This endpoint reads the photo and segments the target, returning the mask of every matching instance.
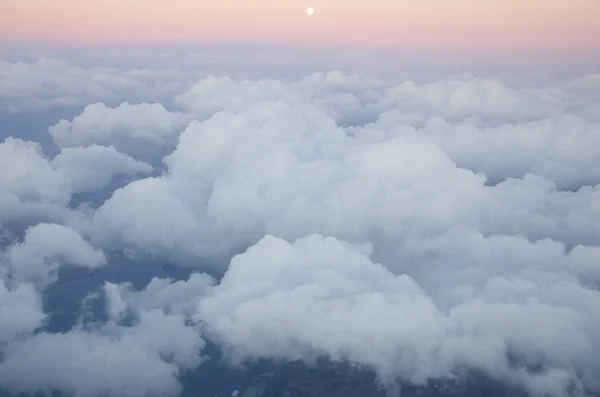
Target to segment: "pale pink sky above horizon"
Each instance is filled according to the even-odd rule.
[[[299,42],[310,43],[444,48],[539,49],[600,50],[600,0],[237,0],[52,0],[0,0],[0,40],[12,42],[93,43],[144,43]],[[314,15],[309,16],[304,12],[308,6],[315,9]]]

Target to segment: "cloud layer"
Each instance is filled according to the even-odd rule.
[[[54,158],[46,155],[40,144],[13,137],[0,142],[0,223],[5,228],[0,268],[0,386],[10,391],[60,390],[88,397],[103,395],[158,396],[180,392],[180,376],[203,365],[207,340],[216,344],[231,364],[259,358],[308,361],[323,356],[371,368],[391,391],[401,381],[425,386],[432,379],[457,379],[474,370],[538,397],[584,396],[600,393],[600,317],[600,155],[600,103],[592,87],[600,82],[591,74],[547,87],[515,86],[497,79],[463,75],[426,82],[333,72],[313,74],[294,81],[207,76],[185,89],[135,102],[121,94],[116,102],[96,92],[81,98],[82,114],[47,127],[60,151]],[[73,329],[60,335],[47,330],[43,294],[68,268],[101,269],[121,254],[141,263],[150,258],[194,270],[183,280],[154,278],[146,286],[109,282],[90,292]],[[53,87],[43,94],[17,90],[6,95],[19,107],[19,95],[49,96],[48,101],[60,100],[63,91]],[[105,195],[109,198],[81,204],[73,198],[80,194]],[[106,86],[125,89],[108,75]],[[34,67],[59,67],[45,60]],[[100,314],[85,305],[100,305]],[[22,73],[35,75],[28,65]],[[57,359],[69,369],[54,366]]]

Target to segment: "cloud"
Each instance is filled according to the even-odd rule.
[[[406,276],[395,276],[382,266],[368,260],[369,248],[357,249],[333,238],[312,235],[292,243],[270,236],[265,237],[245,253],[235,257],[220,284],[200,304],[199,316],[209,325],[209,333],[233,351],[237,358],[245,358],[249,356],[300,359],[325,353],[336,359],[345,359],[371,365],[384,371],[398,369],[400,373],[414,373],[416,379],[420,379],[423,371],[430,371],[435,363],[421,360],[407,360],[406,367],[399,368],[401,346],[410,354],[418,356],[432,354],[435,340],[442,337],[444,322],[433,302],[412,279]],[[245,343],[252,338],[254,343]]]
[[[234,257],[223,280],[200,303],[198,317],[207,323],[209,335],[224,345],[234,361],[257,357],[266,357],[309,360],[324,353],[335,360],[348,360],[374,368],[383,381],[394,382],[398,375],[404,380],[423,385],[430,379],[453,378],[464,368],[486,372],[491,376],[525,387],[535,395],[563,395],[575,379],[573,374],[582,374],[587,386],[598,387],[593,375],[599,368],[593,353],[599,346],[594,330],[600,325],[593,314],[600,308],[600,293],[582,287],[577,281],[559,273],[516,273],[510,278],[491,276],[480,287],[476,287],[458,304],[449,303],[441,296],[432,295],[417,282],[427,270],[415,269],[415,278],[405,274],[394,275],[386,268],[369,260],[369,247],[354,247],[333,238],[312,235],[292,243],[270,236],[265,237],[245,253]],[[465,293],[466,285],[477,285],[463,273],[462,285],[451,286],[443,272],[429,274],[457,294]],[[541,370],[531,370],[540,364]]]
[[[277,82],[234,82],[230,79],[205,80],[186,95],[186,111],[199,115],[180,136],[176,150],[164,159],[168,171],[163,176],[136,181],[118,191],[94,215],[91,236],[96,244],[158,255],[194,266],[228,257],[259,241],[258,245],[232,262],[222,282],[201,304],[199,317],[207,324],[211,337],[226,345],[238,359],[253,357],[310,358],[320,353],[374,367],[383,380],[402,379],[422,383],[431,378],[453,376],[463,367],[480,370],[537,394],[562,395],[578,381],[591,391],[599,387],[593,379],[598,368],[589,352],[597,348],[593,330],[599,325],[592,319],[600,296],[586,287],[597,277],[589,266],[598,243],[597,225],[584,220],[597,218],[598,191],[592,147],[597,135],[596,125],[546,105],[527,111],[521,101],[536,103],[538,99],[485,82],[460,88],[457,83],[427,87],[403,110],[384,112],[376,123],[343,130],[331,114],[302,93]],[[343,256],[339,247],[349,247],[343,241],[353,244],[370,243],[369,256]],[[438,115],[422,117],[423,125],[406,125],[402,117],[419,105],[423,116],[438,108]],[[288,244],[313,232],[327,237],[324,244],[316,237]],[[205,90],[217,99],[202,108]],[[585,139],[581,146],[558,131]],[[479,115],[481,122],[469,123],[468,112]],[[374,280],[354,293],[350,286]],[[339,256],[327,256],[337,243]],[[496,123],[496,114],[513,123]],[[160,207],[170,216],[155,215]],[[239,83],[240,97],[231,95]],[[543,153],[541,144],[556,150]],[[483,103],[471,99],[483,94]],[[518,329],[501,325],[519,323]],[[588,173],[579,177],[577,168]]]
[[[163,309],[170,314],[185,314],[190,316],[196,313],[196,308],[199,302],[204,296],[205,291],[215,283],[214,279],[206,274],[192,273],[188,280],[180,280],[153,278],[143,290],[137,292],[130,283],[119,284],[105,283],[104,290],[107,301],[107,311],[110,318],[118,321],[132,312],[138,312],[142,310],[148,310]]]
[[[266,233],[292,239],[314,232],[335,236],[350,241],[374,241],[377,249],[386,241],[402,240],[411,235],[424,237],[448,232],[457,226],[476,228],[486,234],[521,233],[529,239],[553,238],[568,244],[598,244],[598,239],[593,237],[596,226],[579,220],[576,215],[582,212],[593,218],[597,213],[596,208],[582,203],[599,194],[597,187],[587,189],[576,195],[559,192],[554,183],[523,170],[525,179],[508,179],[494,186],[486,186],[486,176],[459,167],[447,153],[426,135],[411,128],[399,128],[387,137],[367,128],[352,140],[330,117],[310,103],[299,101],[293,104],[285,102],[259,102],[237,112],[221,112],[205,122],[193,122],[180,137],[178,148],[164,159],[168,172],[160,177],[137,181],[116,192],[94,215],[92,237],[101,245],[123,245],[130,248],[167,255],[206,257],[230,254],[240,247],[255,242]],[[161,207],[169,216],[153,215]],[[134,206],[143,199],[146,206]]]
[[[102,395],[143,396],[161,396],[177,394],[181,391],[177,378],[183,370],[197,367],[202,361],[199,351],[204,347],[204,342],[193,328],[187,327],[183,316],[166,315],[160,310],[142,312],[134,326],[126,327],[110,322],[92,330],[77,329],[66,333],[51,334],[47,333],[38,334],[29,339],[12,344],[4,353],[4,360],[0,365],[0,383],[9,390],[30,392],[58,390],[86,397]]]
[[[0,355],[5,345],[8,344],[18,337],[29,334],[42,325],[46,317],[42,309],[42,298],[31,284],[21,283],[15,287],[7,286],[3,280],[0,280]]]
[[[33,65],[2,64],[11,73],[51,73],[70,67],[86,85],[80,97],[53,86],[48,98],[23,78],[7,91],[6,100],[33,98],[33,107],[61,103],[64,95],[87,106],[79,116],[50,127],[49,132],[62,151],[53,158],[46,157],[39,144],[9,137],[0,146],[0,223],[21,225],[23,234],[7,245],[0,268],[0,321],[22,312],[18,322],[0,325],[0,384],[12,391],[61,390],[90,397],[99,395],[156,396],[180,392],[179,376],[202,365],[205,339],[215,343],[232,363],[259,358],[309,361],[321,355],[371,368],[390,389],[400,381],[423,385],[432,379],[456,379],[473,370],[536,396],[566,397],[600,392],[599,338],[600,270],[597,259],[600,248],[600,169],[596,153],[600,138],[594,75],[545,86],[522,85],[465,74],[425,82],[406,77],[385,78],[337,72],[317,73],[293,81],[207,76],[194,85],[171,87],[165,74],[78,67],[44,59]],[[187,280],[153,278],[143,289],[132,282],[104,282],[100,295],[104,314],[86,313],[72,330],[57,335],[45,329],[40,294],[58,278],[60,265],[99,267],[112,259],[114,254],[142,263],[149,258],[196,270]],[[75,206],[74,194],[107,192],[118,175],[129,178],[99,204]],[[121,91],[133,89],[142,100],[134,102]],[[52,364],[58,360],[73,365],[66,370]],[[160,161],[161,174],[150,174]]]
[[[57,272],[60,266],[67,265],[89,268],[105,265],[107,260],[102,251],[94,248],[75,231],[62,225],[40,223],[27,229],[22,243],[13,245],[8,248],[5,255],[9,262],[10,268],[9,272],[11,277],[17,280],[32,282],[44,286],[54,283],[58,278]]]
[[[282,81],[270,79],[254,81],[240,81],[227,77],[208,76],[191,87],[186,93],[179,95],[175,98],[175,103],[185,110],[194,114],[203,119],[208,118],[218,112],[224,110],[237,111],[242,110],[250,104],[281,97],[290,100],[298,99],[299,94],[291,90]]]
[[[41,300],[31,284],[21,283],[16,290],[7,290],[0,283],[0,337],[0,383],[5,390],[12,392],[60,391],[90,397],[101,395],[148,396],[163,396],[181,393],[179,377],[187,371],[195,369],[205,361],[202,351],[205,346],[199,323],[191,323],[190,314],[196,311],[196,305],[204,290],[215,282],[210,276],[197,274],[184,281],[154,279],[141,291],[134,291],[130,283],[120,284],[106,283],[102,289],[108,321],[84,321],[89,314],[94,319],[94,313],[85,313],[74,328],[65,333],[31,332],[40,326],[46,315],[41,311]],[[99,253],[80,241],[41,241],[36,248],[31,237],[23,245],[16,248],[21,251],[39,249],[39,244],[47,244],[44,256],[57,255],[62,250],[81,266],[95,266],[102,262]],[[25,255],[17,255],[20,264],[24,264]],[[99,298],[97,294],[88,296],[87,301]],[[38,260],[30,256],[29,267]],[[9,257],[15,259],[14,250],[9,250]],[[33,271],[21,276],[33,278]],[[63,230],[63,236],[75,233]]]
[[[28,142],[18,139],[8,138],[0,144],[0,167],[3,171],[0,175],[0,221],[9,222],[23,222],[28,223],[43,220],[51,221],[59,219],[64,216],[64,210],[70,199],[71,193],[69,180],[63,175],[55,171],[53,167],[44,156],[40,145],[33,142]]]
[[[389,137],[404,133],[401,126],[416,119],[422,124],[416,131],[437,144],[460,166],[485,174],[491,182],[495,183],[511,178],[521,178],[529,173],[541,176],[556,183],[558,188],[564,190],[576,190],[583,186],[597,185],[600,179],[600,165],[593,149],[600,139],[600,124],[588,121],[572,114],[544,118],[539,120],[516,123],[504,123],[496,126],[478,127],[469,122],[453,123],[436,116],[426,120],[422,117],[408,116],[400,110],[395,109],[381,114],[376,122],[368,126],[368,130],[356,132],[366,137],[375,130]]]
[[[470,76],[459,78],[448,78],[428,83],[419,83],[406,78],[381,79],[353,74],[346,75],[340,72],[331,72],[326,74],[316,73],[288,84],[275,79],[249,80],[235,80],[231,78],[209,76],[191,87],[189,91],[176,97],[174,103],[204,119],[220,110],[238,111],[249,104],[264,100],[288,100],[309,99],[328,114],[336,119],[362,124],[373,120],[384,111],[395,110],[407,115],[439,116],[451,122],[464,120],[477,121],[484,125],[513,121],[529,121],[560,114],[564,107],[562,89],[553,87],[543,88],[512,88],[498,80],[477,78]]]
[[[52,161],[53,165],[58,172],[66,176],[70,180],[73,193],[90,192],[99,190],[109,184],[114,177],[118,175],[129,176],[135,176],[139,174],[146,174],[154,170],[151,166],[143,162],[135,160],[131,157],[116,151],[114,147],[110,146],[108,147],[92,144],[91,146],[83,147],[64,148]]]
[[[133,176],[142,173],[150,172],[152,167],[116,151],[113,147],[105,147],[93,145],[87,147],[65,148],[53,159],[46,158],[41,147],[38,143],[8,137],[0,144],[0,167],[4,170],[0,175],[0,222],[33,224],[37,221],[65,222],[70,215],[68,206],[74,193],[95,191],[103,188],[117,175]]]
[[[155,159],[157,154],[166,154],[173,150],[177,142],[178,135],[183,131],[191,119],[188,115],[170,112],[158,103],[150,104],[144,103],[136,105],[124,103],[115,108],[106,107],[103,103],[97,103],[86,106],[82,114],[76,117],[72,121],[64,120],[49,128],[49,132],[59,147],[87,146],[93,144],[112,145],[119,151],[136,155],[151,154]]]
[[[163,100],[189,86],[190,79],[196,73],[184,73],[180,71],[135,69],[123,70],[112,67],[84,67],[80,62],[76,63],[57,58],[53,55],[36,57],[33,61],[24,60],[13,62],[0,59],[0,103],[16,107],[22,111],[26,109],[31,111],[76,106],[85,106],[92,102],[101,101],[116,105],[127,100],[137,102]]]
[[[154,253],[175,252],[178,256],[192,255],[196,257],[227,254],[238,245],[251,243],[253,239],[260,238],[260,225],[265,216],[286,210],[286,198],[295,195],[291,187],[307,178],[304,184],[316,194],[320,186],[306,185],[319,181],[313,177],[319,170],[318,163],[299,169],[296,177],[293,172],[302,160],[301,151],[305,151],[309,162],[316,159],[319,142],[311,142],[317,131],[324,141],[342,142],[345,138],[343,131],[337,128],[334,122],[310,105],[292,105],[266,102],[257,105],[241,114],[221,113],[204,123],[192,123],[180,137],[178,148],[164,160],[170,172],[166,176],[137,181],[116,192],[94,215],[93,239],[100,244],[116,245],[122,243],[132,248],[141,247]],[[262,183],[267,188],[272,184],[272,198],[266,202],[256,191]],[[328,184],[326,162],[321,169],[325,176],[320,178],[323,184]],[[145,197],[146,205],[130,209],[141,197]],[[160,209],[165,216],[148,216]],[[170,228],[173,232],[165,234],[165,227]],[[289,152],[285,147],[285,141],[289,141]],[[178,191],[190,193],[179,195]],[[223,238],[225,233],[231,237]]]
[[[431,116],[442,116],[450,121],[467,119],[474,115],[485,120],[496,121],[537,119],[561,111],[561,102],[555,97],[553,89],[512,89],[498,81],[487,79],[468,79],[443,81],[419,85],[409,81],[387,90],[378,104],[379,109],[384,106],[389,109],[399,105],[400,109],[407,113],[421,112]]]
[[[34,63],[0,61],[0,73],[2,85],[2,95],[0,99],[5,100],[10,99],[14,101],[16,106],[40,107],[51,106],[68,106],[87,101],[91,98],[100,98],[104,100],[112,100],[113,94],[110,89],[100,82],[88,78],[88,71],[81,67],[56,59],[41,57]],[[130,85],[129,88],[140,88]],[[45,85],[40,83],[43,79]]]
[[[565,94],[565,101],[568,105],[569,110],[576,112],[591,121],[600,122],[600,95],[598,94],[600,86],[600,73],[594,73],[576,77],[568,81],[564,90]]]

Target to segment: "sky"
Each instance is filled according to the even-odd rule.
[[[252,1],[232,0],[213,1],[203,0],[87,0],[57,0],[50,2],[43,0],[0,0],[0,39],[11,42],[92,43],[149,43],[296,42],[319,44],[329,44],[441,49],[450,48],[500,50],[513,49],[598,51],[600,47],[600,28],[597,21],[600,16],[600,3],[596,0],[457,0],[451,1],[429,0],[309,0],[256,0]],[[308,6],[316,11],[311,17],[305,11]]]

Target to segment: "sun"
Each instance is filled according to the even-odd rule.
[[[307,8],[306,12],[308,15],[312,15],[314,12],[313,8],[309,7],[310,8]]]

